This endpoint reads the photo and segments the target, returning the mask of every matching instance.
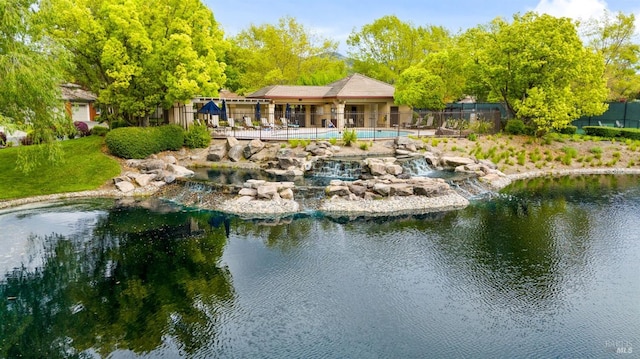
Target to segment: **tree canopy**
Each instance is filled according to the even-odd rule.
[[[584,24],[583,29],[589,45],[594,51],[604,57],[605,65],[605,77],[609,91],[608,100],[615,101],[640,98],[640,45],[633,43],[635,31],[635,18],[634,14],[626,15],[619,13],[613,18],[607,11],[602,18],[590,21]]]
[[[72,54],[73,64],[68,70],[70,77],[76,82],[90,89],[98,95],[98,101],[106,113],[133,123],[145,125],[150,115],[159,108],[169,109],[174,103],[190,101],[195,95],[214,96],[225,82],[224,64],[220,62],[228,46],[210,10],[198,0],[115,0],[43,0],[41,4],[41,19],[50,35]]]
[[[467,90],[469,94],[485,100],[503,102],[510,114],[534,126],[540,132],[563,128],[581,116],[602,114],[606,109],[607,88],[603,77],[604,63],[602,56],[591,51],[582,44],[573,21],[567,18],[556,18],[549,15],[540,15],[530,12],[523,15],[515,15],[511,24],[499,18],[486,27],[480,26],[470,30],[462,36],[470,44],[466,69],[468,75]]]
[[[13,130],[18,129],[27,131],[31,140],[35,143],[46,143],[46,151],[23,150],[20,154],[19,164],[25,171],[33,168],[43,154],[49,160],[58,160],[61,153],[55,142],[56,135],[63,133],[72,125],[69,119],[65,117],[61,99],[60,86],[63,78],[61,68],[63,57],[58,48],[49,39],[42,37],[34,23],[34,10],[37,0],[18,0],[16,1],[0,1],[0,126]]]
[[[350,48],[349,55],[353,60],[353,71],[357,72],[388,83],[395,83],[401,73],[411,66],[419,64],[427,54],[440,50],[448,44],[451,39],[449,32],[442,27],[435,26],[425,27],[416,27],[410,23],[404,22],[392,15],[376,19],[373,23],[365,25],[357,32],[352,32],[346,41]]]
[[[321,85],[329,83],[346,76],[346,66],[343,60],[335,56],[338,43],[313,34],[291,17],[282,17],[276,25],[266,24],[258,26],[254,25],[241,32],[231,39],[232,46],[226,57],[227,71],[229,78],[228,88],[243,95],[264,86],[278,84],[295,85],[299,84],[314,85]]]

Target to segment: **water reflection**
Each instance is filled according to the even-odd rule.
[[[384,218],[323,218],[307,215],[275,221],[248,221],[218,213],[187,210],[158,202],[76,201],[48,208],[26,209],[0,213],[0,224],[16,236],[30,235],[20,268],[10,271],[0,285],[0,357],[75,357],[97,355],[108,357],[492,357],[602,357],[614,354],[618,342],[631,349],[640,335],[639,281],[640,231],[640,182],[633,176],[587,176],[570,179],[543,179],[517,183],[490,201],[479,201],[462,211]]]
[[[217,265],[226,241],[224,221],[218,228],[209,224],[212,218],[211,214],[182,212],[156,206],[152,209],[135,206],[104,207],[91,231],[91,240],[87,242],[86,231],[65,235],[52,234],[40,238],[44,254],[41,265],[34,271],[22,266],[8,273],[0,288],[0,296],[6,300],[0,311],[3,322],[0,328],[0,357],[75,357],[88,350],[105,356],[117,349],[127,349],[138,353],[151,352],[170,339],[181,353],[188,355],[205,346],[212,345],[216,339],[216,317],[219,310],[231,304],[233,297],[228,270]],[[39,217],[40,214],[27,212],[26,216]]]

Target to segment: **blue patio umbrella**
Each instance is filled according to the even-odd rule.
[[[291,115],[291,108],[288,102],[286,105],[285,116],[285,118],[290,119]]]
[[[212,115],[220,115],[221,111],[221,109],[212,101],[208,101],[203,107],[198,110],[198,113],[200,113]]]
[[[220,108],[221,108],[221,120],[226,121],[227,119],[227,113],[226,102],[223,98]]]
[[[261,117],[261,106],[259,102],[256,104],[255,111],[255,116],[256,120],[259,120]]]

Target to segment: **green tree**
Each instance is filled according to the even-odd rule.
[[[176,103],[187,102],[197,95],[214,96],[224,83],[224,64],[219,61],[228,47],[211,11],[198,0],[119,0],[115,1],[97,0],[44,0],[41,4],[42,20],[50,35],[62,44],[73,56],[73,66],[69,68],[69,73],[76,82],[89,88],[98,94],[98,102],[105,109],[104,113],[123,118],[133,124],[147,125],[150,115],[160,108],[167,109]]]
[[[55,137],[65,131],[71,124],[70,119],[65,117],[60,94],[62,54],[49,39],[42,37],[33,22],[36,0],[15,0],[13,1],[0,1],[0,126],[9,128],[26,130],[35,143],[46,143],[45,152],[40,145],[36,148],[25,148],[20,152],[19,165],[27,171],[37,166],[38,160],[60,160],[61,151],[54,141]]]
[[[323,85],[339,79],[346,75],[346,64],[335,55],[338,44],[333,41],[316,36],[308,31],[292,17],[284,17],[279,20],[277,25],[266,24],[259,26],[252,25],[231,39],[232,46],[226,57],[227,73],[230,79],[227,87],[231,90],[241,94],[247,93],[267,85],[282,84],[292,85],[301,84],[310,84]]]
[[[414,66],[407,69],[401,74],[396,84],[394,98],[396,103],[408,105],[412,107],[427,108],[435,110],[441,110],[445,108],[444,93],[444,84],[441,78],[431,73],[427,70],[421,67]]]
[[[585,36],[588,40],[588,45],[596,52],[604,57],[605,63],[605,77],[609,91],[608,100],[615,101],[626,99],[634,99],[640,97],[640,45],[633,43],[635,31],[635,18],[634,14],[626,15],[619,13],[614,18],[606,11],[602,18],[585,23],[583,27]]]
[[[450,34],[444,28],[435,26],[427,27],[415,27],[410,23],[404,22],[392,15],[376,19],[373,23],[365,25],[357,32],[352,32],[346,41],[350,48],[349,55],[353,60],[353,71],[357,72],[388,83],[395,83],[402,72],[411,66],[418,65],[428,54],[442,49],[450,41]]]
[[[604,64],[602,56],[594,53],[582,45],[574,23],[569,18],[557,18],[530,12],[523,15],[515,15],[512,24],[497,18],[487,27],[478,27],[470,30],[462,36],[468,44],[468,55],[465,70],[468,76],[467,92],[481,99],[503,102],[511,116],[519,118],[535,127],[540,134],[553,130],[562,129],[581,116],[602,114],[606,109],[607,88],[603,78]]]

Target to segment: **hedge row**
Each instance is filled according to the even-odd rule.
[[[106,134],[105,141],[107,146],[112,155],[123,158],[131,158],[140,159],[145,158],[152,154],[169,150],[178,150],[182,148],[184,141],[184,131],[179,125],[165,125],[167,126],[141,128],[142,127],[124,127],[113,129]]]
[[[619,137],[632,139],[636,140],[640,140],[640,129],[630,128],[620,128],[600,126],[584,126],[582,128],[586,135],[596,136],[600,137],[611,138]]]

